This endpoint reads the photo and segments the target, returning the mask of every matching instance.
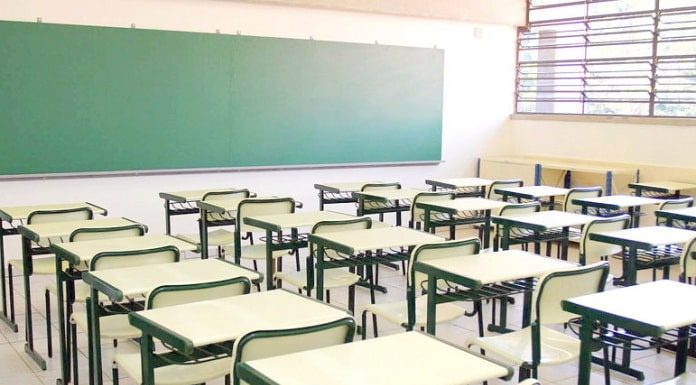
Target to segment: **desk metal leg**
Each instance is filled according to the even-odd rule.
[[[57,300],[58,308],[59,340],[61,365],[61,377],[56,380],[57,384],[65,384],[71,381],[70,368],[70,362],[68,348],[70,346],[68,326],[67,320],[69,319],[67,305],[63,306],[64,302],[63,281],[62,260],[57,255],[55,259],[56,265]]]
[[[265,246],[266,254],[266,267],[265,271],[266,275],[266,289],[271,291],[274,287],[273,278],[274,263],[273,258],[273,235],[271,231],[267,229],[266,234],[266,242]],[[283,236],[280,233],[279,238]]]
[[[200,249],[202,259],[208,259],[208,225],[207,221],[208,213],[206,209],[201,209],[201,218],[199,222],[199,233],[200,243],[201,251]],[[272,277],[267,277],[267,279],[272,279]]]
[[[46,363],[42,356],[34,350],[33,331],[33,319],[32,314],[31,295],[30,278],[32,274],[32,257],[31,242],[27,237],[22,237],[23,263],[23,275],[25,299],[25,333],[26,341],[24,350],[42,370],[46,370]]]
[[[593,330],[593,320],[588,317],[583,317],[580,329],[580,338],[581,342],[579,362],[578,373],[578,385],[589,385],[590,381],[591,363],[592,359],[591,342]]]
[[[2,286],[0,290],[2,290],[2,312],[0,315],[0,320],[6,324],[14,333],[18,332],[18,326],[8,317],[7,306],[6,273],[4,253],[4,243],[5,231],[3,227],[3,222],[4,221],[0,220],[0,281]]]
[[[171,233],[171,227],[170,206],[170,201],[166,199],[165,199],[164,203],[165,213],[165,233],[168,235],[172,234]]]
[[[491,214],[491,210],[485,210],[485,219],[483,225],[483,248],[487,250],[490,246],[490,240]]]
[[[428,278],[427,289],[428,296],[427,301],[427,311],[426,332],[434,336],[436,332],[436,308],[437,286],[436,284],[437,280],[435,276],[429,274]]]
[[[689,344],[688,334],[690,326],[679,328],[678,334],[679,340],[677,343],[677,347],[674,373],[675,377],[680,375],[686,371],[688,352],[688,342]]]

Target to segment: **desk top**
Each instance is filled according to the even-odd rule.
[[[692,183],[679,182],[671,181],[654,181],[656,182],[651,182],[629,183],[628,187],[635,189],[640,188],[646,190],[663,193],[672,193],[677,191],[686,190],[696,189],[696,184]]]
[[[483,187],[491,185],[493,182],[493,180],[481,178],[471,177],[464,178],[453,178],[433,179],[429,179],[425,180],[426,184],[439,187],[451,189],[469,188],[476,187]]]
[[[360,251],[364,251],[393,248],[412,246],[433,242],[441,242],[445,240],[438,236],[420,231],[402,227],[382,227],[369,229],[316,234],[309,234],[309,241],[343,253],[352,255]]]
[[[160,192],[159,194],[160,198],[182,203],[185,202],[200,201],[207,193],[214,192],[228,192],[232,191],[239,190],[238,188],[212,188],[208,189],[194,190],[189,190],[169,192]]]
[[[174,263],[147,265],[87,272],[82,275],[85,282],[106,295],[113,300],[119,301],[125,298],[132,298],[143,295],[147,295],[151,291],[159,286],[173,284],[184,284],[215,281],[239,277],[248,277],[253,283],[261,280],[261,274],[220,259],[193,259]]]
[[[70,242],[55,244],[51,247],[57,255],[75,265],[82,263],[89,264],[92,258],[99,253],[104,252],[134,251],[169,246],[173,246],[182,251],[191,251],[197,249],[197,245],[188,242],[176,237],[168,235],[153,235],[147,234],[142,236],[121,238],[113,238],[75,242]]]
[[[371,385],[397,384],[402,385],[451,385],[472,384],[500,377],[510,377],[513,373],[511,369],[427,335],[417,332],[407,332],[398,334],[362,341],[246,362],[239,365],[236,370],[243,380],[257,384],[274,385],[352,385],[356,384]],[[398,370],[387,363],[398,363]]]
[[[445,257],[416,263],[415,269],[426,274],[434,274],[439,278],[471,288],[476,289],[489,284],[533,277],[537,278],[547,273],[572,268],[577,265],[553,258],[545,257],[519,250],[507,250],[498,252],[481,253],[474,255]]]
[[[455,214],[462,212],[485,210],[490,210],[504,207],[510,204],[509,203],[500,201],[481,198],[458,198],[450,200],[441,200],[416,203],[416,207],[423,209],[429,209],[433,211]]]
[[[412,200],[417,194],[422,193],[427,191],[418,189],[406,188],[400,189],[376,190],[357,192],[353,192],[353,196],[357,198],[357,197],[361,196],[367,199],[380,201],[387,202],[397,200]]]
[[[655,215],[659,217],[663,217],[686,221],[692,221],[690,222],[696,221],[696,207],[689,207],[687,208],[676,209],[670,210],[659,210],[655,211]]]
[[[130,324],[141,329],[145,328],[155,337],[185,353],[190,353],[194,347],[234,340],[250,331],[301,327],[329,322],[349,316],[346,311],[305,296],[279,289],[226,298],[153,309],[129,314]]]
[[[647,227],[631,228],[622,230],[607,232],[603,232],[590,234],[590,239],[596,241],[621,245],[629,247],[636,247],[640,249],[647,250],[659,246],[677,244],[684,244],[696,236],[696,232],[694,231],[671,227],[663,226],[649,226]]]
[[[587,316],[639,332],[657,337],[667,330],[696,323],[696,286],[667,280],[661,280],[574,298],[562,301],[562,305],[565,310],[583,316]]]
[[[665,201],[660,199],[627,195],[609,195],[595,198],[583,198],[573,199],[572,203],[577,205],[584,206],[603,208],[611,210],[617,210],[625,208],[649,205],[657,205]]]
[[[335,193],[354,192],[360,191],[362,187],[366,184],[377,183],[384,183],[377,181],[364,181],[360,182],[350,182],[328,183],[314,184],[315,189],[323,191]]]
[[[0,207],[0,219],[10,222],[17,220],[27,220],[30,214],[36,211],[72,209],[81,208],[85,207],[91,209],[94,214],[103,215],[107,215],[107,210],[103,208],[87,202],[78,202],[74,203],[51,204],[39,205],[14,206],[10,207]]]
[[[310,211],[308,212],[298,212],[286,214],[268,215],[253,217],[247,217],[243,219],[245,224],[277,232],[286,229],[304,227],[312,227],[317,223],[323,221],[334,221],[356,219],[356,217],[352,215],[329,211]]]
[[[538,231],[545,231],[550,229],[584,225],[598,218],[592,216],[555,210],[551,210],[514,216],[504,217],[492,216],[492,222],[498,224],[527,228]]]
[[[57,222],[18,226],[19,233],[24,236],[35,242],[50,238],[67,237],[75,230],[81,228],[118,227],[132,225],[138,223],[126,218],[107,218],[103,219]]]
[[[494,193],[500,194],[504,194],[525,199],[536,199],[559,196],[565,196],[570,191],[568,189],[550,186],[524,186],[520,187],[495,189]]]

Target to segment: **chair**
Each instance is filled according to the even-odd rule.
[[[427,281],[427,276],[421,273],[416,272],[414,268],[416,262],[455,256],[463,256],[477,254],[481,248],[478,238],[466,238],[468,239],[450,241],[439,243],[423,244],[413,249],[410,254],[409,271],[407,278],[407,298],[403,301],[388,303],[367,305],[362,313],[362,338],[366,339],[367,317],[368,312],[373,314],[373,331],[374,337],[378,336],[376,316],[384,318],[391,322],[404,327],[408,327],[408,303],[409,297],[415,304],[415,327],[424,328],[427,323],[427,295],[416,296],[417,292],[422,291],[424,285]],[[465,309],[450,303],[437,304],[436,322],[439,323],[451,321],[465,314]],[[437,285],[445,290],[450,287],[442,280]],[[482,324],[480,302],[475,305],[479,313],[479,320]]]
[[[234,232],[224,229],[219,229],[208,232],[208,246],[217,247],[218,254],[220,258],[224,258],[223,250],[223,246],[233,244],[234,242]],[[208,202],[218,200],[241,198],[245,199],[250,197],[250,193],[248,189],[239,189],[241,190],[223,191],[212,191],[207,193],[202,197],[201,201]],[[222,214],[214,213],[207,213],[207,221],[214,223],[219,222],[220,224],[231,225],[235,224],[235,216],[227,213]],[[200,231],[193,234],[180,234],[176,236],[196,245],[200,251],[201,246]],[[199,217],[199,227],[201,219]]]
[[[486,198],[493,200],[502,200],[503,198],[502,194],[499,194],[495,192],[496,189],[507,188],[511,188],[522,187],[524,183],[522,179],[509,179],[507,180],[496,180],[492,182],[487,191]]]
[[[267,235],[265,230],[249,225],[244,223],[244,218],[249,217],[267,215],[289,214],[295,212],[295,201],[291,198],[269,198],[267,199],[246,199],[241,201],[238,206],[234,236],[234,241],[232,245],[226,245],[222,247],[224,253],[231,252],[234,257],[235,263],[240,264],[242,259],[247,259],[252,260],[254,269],[258,271],[257,260],[265,261],[266,257],[266,245],[262,243],[242,245],[242,234],[251,234],[262,231],[264,232],[264,236],[259,239],[272,243],[272,239],[266,239]],[[274,261],[278,260],[278,271],[282,271],[282,264],[279,258],[288,253],[286,250],[277,250],[272,252],[272,257]],[[265,279],[270,279],[273,277],[268,277]],[[296,269],[299,270],[299,264]]]
[[[552,329],[546,325],[563,324],[578,316],[564,311],[561,307],[562,300],[603,291],[609,269],[608,262],[601,262],[593,265],[550,273],[540,278],[533,294],[531,325],[520,330],[500,335],[474,338],[468,345],[477,347],[513,365],[520,367],[520,380],[529,377],[529,370],[534,378],[538,376],[538,366],[562,364],[576,359],[580,352],[580,341],[576,338]]]
[[[154,264],[178,262],[180,257],[178,248],[171,246],[165,246],[151,249],[137,250],[133,251],[103,252],[96,255],[91,259],[89,270],[94,271]],[[140,337],[140,331],[129,324],[127,314],[117,314],[99,318],[100,334],[102,338],[113,340],[116,347],[118,340],[132,339]],[[74,376],[74,381],[77,385],[78,380],[77,376],[78,370],[76,336],[77,329],[89,333],[87,310],[73,312],[70,317],[72,338],[72,357]],[[92,357],[92,348],[90,344],[88,357]]]
[[[326,299],[330,304],[330,290],[334,288],[343,287],[349,287],[348,309],[353,313],[355,300],[355,284],[360,280],[360,276],[351,271],[346,271],[340,268],[326,269],[324,275],[324,287],[326,290]],[[316,223],[311,230],[311,234],[317,234],[344,231],[367,229],[371,228],[372,222],[369,217],[338,221],[325,221]],[[315,278],[317,274],[310,275],[308,270],[304,271],[292,272],[276,272],[273,277],[278,281],[287,282],[298,288],[300,294],[303,290],[307,290],[307,282]],[[306,265],[307,269],[313,268],[314,264],[313,261],[316,256],[314,245],[309,243],[309,252]],[[325,253],[331,258],[351,258],[348,256],[344,256],[330,249],[325,249]],[[371,291],[372,302],[374,303],[374,288]],[[313,281],[310,289],[315,286]]]
[[[234,358],[233,368],[233,385],[239,385],[243,383],[234,373],[236,366],[242,362],[327,347],[352,342],[355,331],[355,320],[351,317],[346,317],[328,323],[289,329],[257,331],[245,334],[236,341],[233,354]]]
[[[508,217],[529,214],[539,212],[541,209],[541,204],[538,202],[528,202],[530,203],[514,204],[510,204],[501,208],[497,216],[504,217]],[[528,247],[529,239],[534,236],[534,232],[527,229],[512,227],[510,231],[509,245],[521,244],[523,249],[527,251]],[[497,224],[494,227],[493,246],[495,252],[501,247],[502,237],[502,226]]]
[[[601,197],[603,193],[602,187],[598,186],[594,186],[592,187],[579,187],[571,188],[566,195],[563,205],[563,211],[568,212],[577,213],[581,213],[581,206],[572,203],[574,199],[592,198]]]
[[[358,207],[357,212],[359,216],[377,213],[381,222],[384,220],[384,212],[393,210],[395,206],[392,202],[378,202],[366,199],[364,200],[358,200]],[[373,191],[401,189],[402,187],[400,183],[369,183],[362,186],[360,191],[363,192]],[[405,205],[403,209],[407,209]]]
[[[60,222],[86,220],[91,220],[93,217],[93,213],[90,208],[83,207],[81,208],[54,210],[42,210],[31,212],[27,219],[27,225]],[[55,241],[62,242],[61,238],[57,240],[49,239],[38,244],[32,245],[31,274],[56,276],[56,264],[55,257],[44,257],[36,258],[37,255],[50,254],[50,244]],[[13,259],[8,261],[8,281],[10,305],[10,317],[13,323],[15,319],[13,271],[24,272],[24,264],[23,259]],[[46,304],[47,328],[49,332],[47,341],[48,351],[48,356],[52,358],[52,343],[50,333],[50,305],[48,296],[45,292]],[[66,262],[64,268],[68,267]]]
[[[663,202],[658,206],[657,210],[672,210],[686,208],[693,206],[693,197],[686,197],[688,198],[676,199],[670,199]],[[681,228],[689,228],[688,223],[682,220],[672,220],[672,227]],[[667,221],[666,218],[660,217],[656,217],[656,226],[667,225]]]
[[[135,223],[130,225],[115,227],[81,228],[74,230],[69,237],[69,242],[74,242],[113,238],[120,238],[140,236],[144,235],[148,231],[146,227],[140,224]],[[52,358],[52,347],[51,308],[50,294],[57,295],[57,290],[56,281],[52,280],[46,285],[44,293],[45,299],[46,324],[48,351],[48,356]],[[84,302],[89,295],[90,287],[81,281],[74,281],[74,302]],[[80,270],[86,270],[90,266],[76,266],[75,269]]]
[[[630,217],[624,214],[616,217],[598,218],[586,224],[583,228],[581,235],[579,246],[579,261],[580,265],[586,265],[588,260],[601,260],[606,261],[608,257],[622,252],[623,248],[618,245],[595,241],[590,239],[591,234],[595,233],[624,230],[628,228],[630,223]]]
[[[692,278],[696,276],[696,260],[693,255],[696,251],[696,234],[691,240],[684,245],[680,258],[679,267],[680,265],[680,281],[687,282],[691,283]]]
[[[411,212],[411,219],[409,222],[409,227],[420,230],[425,220],[425,210],[417,207],[417,203],[440,201],[445,201],[454,199],[454,193],[446,192],[423,192],[417,194],[413,199],[410,210]],[[431,214],[431,220],[447,220],[450,219],[449,216],[440,214]],[[447,226],[454,227],[451,224]],[[434,223],[431,221],[431,225]],[[433,232],[434,234],[434,227]]]
[[[150,293],[147,300],[146,308],[151,309],[184,304],[193,302],[218,299],[247,294],[250,292],[251,283],[245,276],[218,281],[192,284],[160,286]],[[222,358],[197,362],[193,361],[180,364],[173,364],[159,367],[154,370],[155,385],[186,385],[203,383],[223,376],[228,384],[230,379],[230,367],[233,361],[228,357]],[[142,383],[142,375],[141,356],[140,352],[131,353],[117,352],[114,356],[114,363],[131,377],[138,384]],[[114,385],[118,385],[118,372],[114,368],[113,379]]]

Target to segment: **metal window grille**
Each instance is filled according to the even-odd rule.
[[[518,32],[517,96],[516,111],[520,113],[535,113],[696,117],[696,0],[528,0],[528,25]]]

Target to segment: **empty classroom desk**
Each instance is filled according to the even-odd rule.
[[[494,193],[502,195],[502,201],[510,201],[510,198],[516,198],[519,200],[524,199],[534,201],[542,201],[542,199],[548,199],[548,205],[553,211],[555,204],[555,198],[561,196],[567,196],[569,189],[550,186],[521,186],[523,187],[507,188],[499,188],[494,191]]]
[[[425,243],[445,241],[441,237],[431,234],[411,229],[400,227],[380,227],[361,230],[344,231],[309,235],[309,239],[316,247],[316,298],[322,301],[324,296],[323,279],[324,270],[332,268],[358,266],[370,266],[380,264],[387,264],[392,262],[408,260],[410,254],[401,250],[406,247],[410,248]],[[330,249],[342,254],[346,258],[325,258],[325,249]],[[385,287],[375,286],[376,290],[387,292]],[[371,267],[366,270],[371,275]],[[308,284],[314,281],[309,279]]]
[[[670,181],[658,181],[654,182],[629,183],[628,187],[634,189],[636,196],[651,196],[665,198],[673,197],[678,198],[681,196],[681,191],[686,190],[692,190],[696,189],[696,184]]]
[[[144,301],[152,290],[163,285],[177,285],[210,282],[239,277],[245,277],[255,284],[261,280],[261,274],[220,259],[210,259],[208,260],[191,260],[178,262],[94,271],[85,273],[83,277],[84,281],[91,286],[90,302],[88,308],[88,316],[94,349],[94,357],[90,357],[90,364],[94,371],[89,370],[97,375],[97,385],[101,384],[102,363],[101,358],[101,349],[99,324],[97,320],[103,315],[108,315],[114,313],[103,311],[99,305],[99,293],[103,293],[112,301],[116,302],[128,299],[135,301]],[[214,321],[195,311],[191,313],[185,311],[176,316],[190,328],[209,329],[209,323]],[[215,320],[231,323],[235,322],[233,318],[229,318],[224,314],[220,313]]]
[[[656,217],[661,218],[665,218],[668,227],[672,225],[674,221],[682,221],[687,224],[696,222],[696,207],[689,207],[687,208],[678,209],[670,210],[657,210],[655,213]]]
[[[201,348],[211,345],[230,343],[249,331],[294,328],[329,322],[343,318],[350,314],[345,311],[304,296],[280,289],[220,299],[186,304],[143,311],[129,314],[130,324],[142,331],[141,348],[142,355],[143,385],[154,385],[156,381],[154,370],[156,366],[162,365],[161,360],[156,360],[153,351],[153,338],[158,339],[183,355],[205,354]],[[230,356],[232,351],[229,345]]]
[[[6,278],[5,261],[4,236],[18,235],[17,226],[24,224],[32,213],[39,211],[50,211],[72,209],[76,209],[85,207],[91,209],[94,214],[103,215],[107,215],[107,210],[103,208],[88,202],[38,205],[13,206],[9,207],[0,207],[0,279],[2,286],[2,312],[0,315],[0,319],[10,327],[15,333],[19,330],[13,319],[8,319],[7,306],[7,292],[5,284]]]
[[[531,314],[531,295],[533,288],[533,278],[537,278],[547,273],[571,268],[576,265],[567,262],[517,250],[504,251],[463,256],[454,256],[416,262],[414,270],[428,276],[427,333],[435,334],[436,304],[459,300],[470,301],[500,298],[524,292],[523,326],[529,325]],[[508,331],[506,323],[506,306],[503,298],[499,325],[491,324],[488,329],[495,332],[503,332]],[[409,305],[409,325],[415,323],[415,293],[411,291],[408,295]],[[454,288],[447,292],[438,291],[437,280],[444,280],[452,284],[464,286],[467,290]],[[517,282],[524,279],[526,282]]]
[[[686,369],[689,325],[696,323],[696,286],[665,280],[663,280],[574,298],[562,301],[563,310],[582,316],[580,331],[581,346],[577,385],[590,385],[592,351],[595,346],[596,330],[612,333],[617,333],[607,328],[595,329],[598,323],[611,325],[629,331],[638,338],[645,337],[661,338],[667,333],[676,334],[678,340],[674,372],[675,376],[683,373]],[[643,341],[645,346],[653,345],[654,341]],[[667,338],[675,339],[673,335]]]
[[[481,223],[483,234],[483,247],[488,248],[490,244],[490,227],[491,211],[508,205],[508,203],[500,201],[481,198],[457,198],[450,200],[441,200],[417,203],[416,206],[424,211],[424,231],[428,232],[434,230],[435,226],[467,224]],[[442,220],[438,219],[433,220],[432,215],[439,213],[445,214],[450,217]],[[455,239],[454,229],[450,226],[450,239]],[[484,212],[480,216],[479,212]]]
[[[582,214],[587,214],[590,208],[601,209],[611,211],[621,211],[625,210],[631,217],[631,227],[639,227],[640,206],[658,205],[664,200],[654,198],[626,195],[609,195],[594,198],[583,198],[573,199],[572,203],[581,206]]]
[[[619,245],[628,248],[628,255],[622,256],[624,269],[622,277],[615,278],[614,285],[633,285],[637,283],[637,272],[639,268],[644,269],[662,267],[666,267],[677,262],[681,253],[681,246],[696,236],[696,232],[689,230],[663,226],[649,226],[651,227],[633,228],[623,230],[590,234],[590,239],[596,241]]]
[[[495,181],[488,179],[473,177],[467,178],[455,178],[433,179],[424,180],[426,184],[431,186],[432,191],[436,191],[440,190],[448,192],[454,192],[457,197],[473,196],[484,197],[486,196],[486,189]]]
[[[201,201],[206,194],[220,192],[230,192],[240,190],[235,188],[216,188],[214,189],[190,190],[167,192],[160,192],[159,195],[164,201],[165,215],[165,230],[166,234],[171,234],[171,217],[181,215],[198,214],[200,209],[196,206],[196,202]]]
[[[98,254],[104,252],[112,252],[133,251],[157,248],[168,246],[174,246],[180,251],[196,251],[196,245],[168,235],[153,235],[147,234],[140,237],[114,238],[55,244],[51,247],[56,256],[56,264],[62,268],[56,268],[57,280],[57,292],[58,314],[60,353],[62,368],[62,377],[58,380],[64,380],[69,377],[69,365],[68,348],[69,340],[65,320],[69,319],[72,311],[72,304],[66,301],[65,309],[62,305],[65,297],[63,283],[67,289],[74,292],[75,271],[69,272],[63,269],[63,261],[68,261],[70,269],[78,266],[89,266],[92,259]]]
[[[319,200],[319,209],[323,211],[326,204],[351,203],[356,203],[357,199],[351,194],[354,192],[358,192],[365,184],[378,183],[383,183],[378,181],[366,181],[362,182],[351,182],[329,183],[318,183],[313,186],[318,190]]]
[[[324,385],[328,384],[341,385],[381,385],[388,384],[411,385],[439,385],[472,384],[497,378],[508,380],[513,374],[512,369],[496,362],[419,332],[406,332],[379,338],[239,363],[235,369],[238,376],[247,383],[262,385]],[[397,370],[387,363],[398,364]]]
[[[99,220],[87,220],[60,222],[44,223],[40,224],[19,226],[18,231],[22,238],[22,256],[24,265],[23,272],[23,276],[25,300],[25,307],[26,341],[25,350],[29,355],[42,369],[46,370],[46,363],[42,356],[34,350],[33,337],[30,277],[33,273],[32,268],[33,251],[31,242],[37,243],[44,242],[52,243],[57,239],[61,241],[67,239],[74,230],[82,228],[119,227],[136,224],[138,223],[125,218],[107,218]]]
[[[423,190],[405,188],[395,189],[385,190],[375,190],[355,192],[352,194],[358,200],[358,206],[357,215],[361,216],[373,214],[396,213],[396,225],[400,226],[402,222],[401,217],[401,213],[410,209],[411,202],[417,194],[424,192]],[[370,201],[385,204],[375,208],[366,208],[365,203]]]
[[[540,242],[551,241],[560,241],[562,246],[561,251],[561,257],[567,260],[568,248],[568,236],[570,227],[582,226],[597,218],[591,216],[567,212],[552,210],[554,211],[545,211],[521,215],[505,217],[500,217],[494,216],[491,222],[502,226],[501,248],[505,250],[509,248],[511,237],[511,228],[517,228],[526,229],[532,231],[533,235],[522,238],[517,238],[516,241],[522,240],[526,243],[534,243],[534,253],[540,254]]]
[[[245,224],[266,230],[266,286],[268,290],[273,289],[274,286],[273,281],[274,265],[272,256],[273,251],[282,250],[297,250],[301,248],[307,247],[307,233],[302,234],[298,232],[298,228],[312,228],[316,223],[324,221],[337,221],[342,220],[355,219],[355,216],[329,211],[317,211],[315,212],[299,212],[275,215],[269,215],[253,217],[247,217],[243,219]],[[283,230],[290,229],[290,234],[283,234]]]

